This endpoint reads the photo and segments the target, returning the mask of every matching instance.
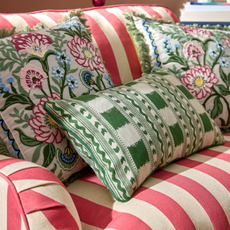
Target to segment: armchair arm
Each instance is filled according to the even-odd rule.
[[[82,229],[80,220],[75,206],[69,193],[59,179],[50,171],[40,166],[33,163],[0,155],[0,195],[1,199],[0,206],[0,217],[1,229],[12,229],[16,230],[41,229],[45,230],[52,229],[69,229]]]

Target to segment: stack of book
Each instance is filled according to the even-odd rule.
[[[229,26],[230,24],[230,3],[216,2],[201,3],[197,2],[186,2],[183,9],[180,9],[180,20],[181,24],[185,24],[186,25],[190,24],[209,25],[216,25],[218,24],[222,26]]]

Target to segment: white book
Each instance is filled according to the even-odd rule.
[[[206,12],[198,11],[187,11],[184,9],[180,9],[180,21],[185,22],[185,21],[200,22],[230,22],[230,12],[216,11],[204,11]]]

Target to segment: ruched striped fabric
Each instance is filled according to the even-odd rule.
[[[78,211],[82,222],[83,229],[92,230],[106,229],[127,230],[139,229],[143,230],[160,229],[174,230],[177,229],[196,230],[194,229],[207,230],[226,230],[230,229],[230,135],[225,135],[226,141],[224,145],[204,150],[184,159],[175,162],[151,175],[138,190],[130,201],[123,203],[114,200],[111,194],[93,173],[69,185],[67,189],[70,193]]]
[[[106,6],[98,8],[89,8],[83,9],[87,20],[87,24],[90,28],[92,34],[94,46],[98,48],[105,63],[105,66],[111,75],[114,83],[118,85],[139,78],[141,75],[141,69],[134,45],[129,35],[126,30],[126,20],[123,13],[128,12],[132,10],[140,14],[144,14],[149,17],[155,17],[158,19],[162,19],[166,21],[179,22],[179,21],[175,14],[169,9],[163,6],[157,5],[151,5],[139,4],[137,5],[122,5]],[[16,31],[24,30],[28,26],[32,27],[42,22],[49,27],[56,25],[59,20],[63,19],[63,16],[67,14],[68,10],[63,11],[59,10],[47,11],[43,11],[19,14],[0,14],[0,28],[9,28],[16,27]]]
[[[50,230],[59,229],[57,230],[72,229],[81,230],[82,228],[78,213],[69,193],[56,176],[48,170],[30,162],[14,159],[1,155],[0,156],[0,195],[1,199],[0,206],[0,230],[27,230],[31,229],[36,230]]]

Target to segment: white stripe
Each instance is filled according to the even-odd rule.
[[[230,151],[230,147],[228,147],[220,145],[221,146],[217,146],[211,147],[208,149],[215,151],[223,153],[228,153],[229,155]]]
[[[110,44],[114,54],[117,64],[118,70],[123,84],[124,83],[133,80],[132,75],[127,57],[125,50],[121,41],[118,35],[111,24],[105,19],[102,15],[95,11],[84,12],[86,14],[93,18],[98,25],[101,29],[107,38]]]
[[[13,183],[15,186],[18,193],[19,193],[25,190],[34,188],[40,186],[45,186],[51,184],[57,184],[57,182],[41,180],[31,179],[23,179],[21,180],[14,180]]]
[[[195,181],[208,190],[216,199],[223,209],[227,216],[229,222],[230,224],[230,207],[227,202],[225,201],[229,199],[229,193],[227,189],[218,181],[209,175],[194,169],[188,168],[187,167],[173,164],[165,168],[164,169],[164,170],[182,175]]]
[[[151,18],[151,17],[145,10],[138,6],[130,6],[128,7],[131,11],[132,10],[139,14],[145,14],[147,18],[148,17]]]
[[[46,13],[39,13],[35,14],[29,16],[33,16],[33,17],[38,19],[39,21],[44,23],[46,26],[51,27],[57,25],[57,23],[52,19],[46,15],[44,14]]]
[[[79,229],[81,230],[80,221],[80,219],[78,213],[71,197],[70,198],[70,194],[59,184],[51,184],[49,185],[45,185],[47,186],[33,188],[32,190],[50,198],[50,199],[54,200],[59,203],[63,204],[66,207],[73,217],[78,224],[79,225]]]
[[[150,178],[142,185],[144,186],[164,194],[171,198],[179,204],[185,211],[188,215],[195,226],[197,230],[209,230],[213,228],[212,224],[209,217],[204,209],[198,201],[189,193],[183,189],[178,186],[173,184],[166,181],[159,180],[155,178]]]
[[[214,157],[215,158],[199,154],[194,154],[188,157],[187,158],[192,160],[204,163],[218,168],[230,174],[230,162],[225,161]]]
[[[118,8],[108,8],[105,10],[114,15],[122,22],[125,27],[127,22],[127,21],[124,15],[124,12]]]
[[[224,136],[224,138],[226,141],[230,141],[230,136]]]
[[[123,213],[127,213],[137,217],[145,223],[150,227],[154,226],[154,229],[175,229],[171,222],[168,219],[160,210],[148,203],[134,198],[124,204],[125,203],[119,202],[114,200],[109,190],[101,186],[95,185],[95,184],[78,180],[70,184],[67,188],[70,193],[74,194],[89,200],[95,203],[116,211]]]
[[[35,211],[37,212],[33,212],[26,215],[27,217],[28,222],[30,227],[30,230],[42,230],[40,229],[47,230],[56,230],[53,225],[52,225],[41,211]],[[56,217],[59,218],[61,217]]]
[[[89,225],[82,222],[82,228],[85,230],[103,230],[103,229],[95,227],[96,226]],[[107,228],[107,230],[108,230],[108,229]]]
[[[29,168],[37,167],[42,168],[42,166],[37,165],[33,163],[25,161],[18,161],[20,162],[16,162],[6,166],[1,169],[0,168],[0,172],[4,174],[6,176],[8,176],[18,171]]]
[[[0,155],[0,160],[10,159],[12,158],[4,155]]]
[[[6,230],[7,228],[7,202],[8,198],[7,196],[8,188],[8,184],[1,176],[0,178],[0,195],[1,199],[0,206],[0,226],[1,230]],[[9,215],[8,218],[10,218]],[[11,219],[10,221],[12,221]]]
[[[16,14],[11,14],[13,15],[0,15],[3,17],[7,20],[12,24],[12,26],[16,27],[16,31],[20,31],[25,29],[28,25],[26,21],[23,18]]]
[[[26,230],[25,221],[24,223],[23,215],[21,215],[21,230]]]
[[[162,19],[164,19],[166,21],[172,21],[173,24],[175,24],[173,18],[165,11],[166,10],[160,7],[150,7],[159,14],[161,15]]]

